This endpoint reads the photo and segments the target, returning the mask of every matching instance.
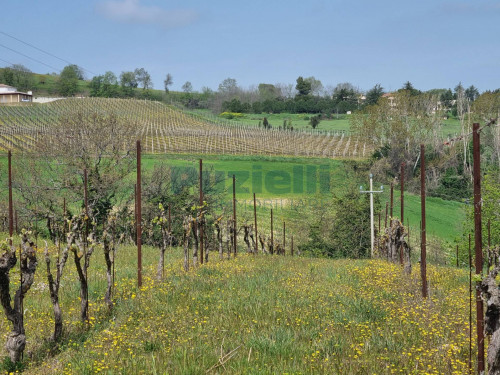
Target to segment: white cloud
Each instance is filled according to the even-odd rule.
[[[141,5],[139,0],[124,0],[120,1],[110,0],[98,4],[96,8],[99,13],[110,19],[121,22],[135,24],[154,24],[159,25],[165,28],[173,28],[185,26],[192,23],[197,20],[198,15],[195,11],[186,9],[166,10],[156,6],[149,6]]]

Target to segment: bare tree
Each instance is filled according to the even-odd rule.
[[[173,83],[173,78],[171,74],[169,73],[168,73],[164,81],[164,88],[166,93],[169,93],[169,85],[170,87]]]
[[[461,131],[463,151],[463,166],[464,172],[468,175],[472,183],[472,174],[469,161],[470,157],[468,153],[470,140],[469,134],[471,130],[470,115],[470,103],[467,97],[466,98],[465,90],[460,82],[455,89],[456,96],[457,114],[460,121],[461,127]]]

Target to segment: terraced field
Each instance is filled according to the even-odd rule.
[[[78,113],[89,114],[93,113],[114,114],[122,119],[137,123],[137,136],[142,139],[144,152],[154,154],[167,153],[251,155],[294,156],[338,158],[362,158],[369,155],[368,145],[363,144],[353,137],[340,133],[321,133],[310,130],[291,131],[276,129],[265,129],[252,126],[228,124],[189,114],[174,107],[157,102],[130,99],[74,98],[38,105],[16,106],[0,106],[0,149],[21,150],[32,146],[37,142],[43,142],[51,133],[51,127],[65,117]]]

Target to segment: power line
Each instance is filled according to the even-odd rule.
[[[36,62],[46,66],[52,69],[56,69],[59,73],[61,70],[50,65],[44,63],[36,59],[22,53],[6,46],[2,44],[0,44],[0,47],[2,47],[18,54]]]
[[[0,58],[0,61],[2,61],[10,65],[14,65],[14,64],[10,62]]]
[[[60,60],[68,64],[72,65],[73,63],[69,61],[55,55],[51,53],[22,40],[0,30],[0,34],[2,34],[15,40],[35,49],[50,56]],[[95,73],[88,70],[82,67],[80,67],[84,70],[94,75],[96,75]]]

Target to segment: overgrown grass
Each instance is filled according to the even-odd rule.
[[[468,345],[468,284],[465,270],[429,266],[430,298],[424,302],[419,295],[418,269],[406,277],[399,266],[376,260],[335,260],[241,254],[235,259],[220,261],[213,254],[208,264],[186,273],[181,269],[181,250],[173,249],[168,252],[164,282],[154,281],[158,250],[144,246],[144,285],[139,290],[136,286],[136,258],[134,246],[124,246],[117,251],[115,309],[109,314],[103,302],[104,282],[102,251],[96,250],[89,273],[91,283],[90,326],[87,330],[77,320],[79,305],[77,280],[72,262],[68,261],[61,292],[66,332],[61,346],[56,350],[45,341],[52,329],[52,316],[43,262],[40,256],[35,282],[24,303],[28,346],[24,361],[27,367],[26,374],[72,373],[77,374],[191,374],[210,373],[379,374],[402,373],[461,374],[467,371]],[[0,323],[0,329],[5,335],[10,329],[5,317]],[[233,355],[222,364],[218,361],[232,351]]]

